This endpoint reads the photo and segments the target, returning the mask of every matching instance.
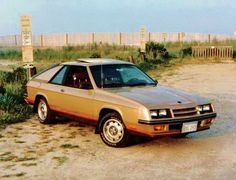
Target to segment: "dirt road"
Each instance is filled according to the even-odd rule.
[[[118,149],[107,147],[100,139],[99,135],[94,134],[94,128],[90,126],[85,126],[76,122],[60,122],[54,125],[42,125],[34,118],[26,122],[9,126],[4,130],[0,131],[0,179],[91,179],[192,179],[236,179],[236,73],[236,64],[208,64],[203,65],[193,65],[185,66],[176,71],[176,75],[166,76],[159,82],[210,98],[215,105],[218,115],[217,120],[210,130],[189,135],[185,138],[181,139],[166,137],[157,139],[150,141],[137,141],[137,143],[130,147]]]

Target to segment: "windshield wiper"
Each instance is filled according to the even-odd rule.
[[[111,83],[107,84],[103,84],[103,87],[106,88],[118,87],[122,87],[124,85],[121,83]]]
[[[155,84],[146,83],[142,83],[144,82],[140,83],[128,84],[128,86],[133,86],[131,87],[136,86],[142,86],[153,85]]]

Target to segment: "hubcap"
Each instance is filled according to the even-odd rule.
[[[48,112],[47,107],[47,106],[45,102],[44,101],[40,101],[38,107],[38,114],[41,120],[45,120],[47,116],[47,110]]]
[[[106,121],[103,127],[103,133],[105,137],[108,141],[112,143],[116,143],[120,142],[124,135],[124,129],[122,123],[115,119],[110,119]]]

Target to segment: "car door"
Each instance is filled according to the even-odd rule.
[[[51,84],[57,86],[55,89],[55,95],[51,98],[53,98],[52,102],[54,102],[52,105],[54,111],[56,111],[59,113],[75,117],[79,117],[91,121],[96,121],[96,117],[94,117],[94,92],[87,70],[87,66],[72,65],[63,67],[61,71],[50,81]]]

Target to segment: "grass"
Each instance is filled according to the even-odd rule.
[[[36,163],[22,163],[21,165],[26,167],[35,166],[38,164]]]
[[[19,141],[15,141],[15,143],[20,143],[18,144],[27,143],[25,141],[21,141],[17,140]]]
[[[0,154],[0,156],[4,156],[11,155],[11,152],[7,152]]]
[[[28,161],[36,160],[36,158],[32,157],[24,157],[20,158],[17,158],[15,161],[15,162]]]
[[[24,95],[25,91],[24,87],[27,81],[26,74],[25,70],[22,68],[17,68],[12,72],[6,72],[0,71],[0,126],[3,127],[7,125],[8,124],[20,122],[30,117],[31,113],[31,109],[26,103],[24,100]]]
[[[71,149],[74,148],[79,148],[79,146],[77,145],[68,144],[64,144],[59,147],[64,148]]]
[[[21,173],[11,174],[4,175],[1,177],[5,178],[14,177],[21,177],[25,175],[27,173],[23,172],[19,172]]]
[[[63,165],[68,159],[68,157],[64,156],[57,156],[52,158],[57,161],[58,165],[59,166]]]
[[[10,152],[6,152],[6,153],[1,155],[0,158],[0,162],[5,162],[14,160],[18,157],[14,155]]]

